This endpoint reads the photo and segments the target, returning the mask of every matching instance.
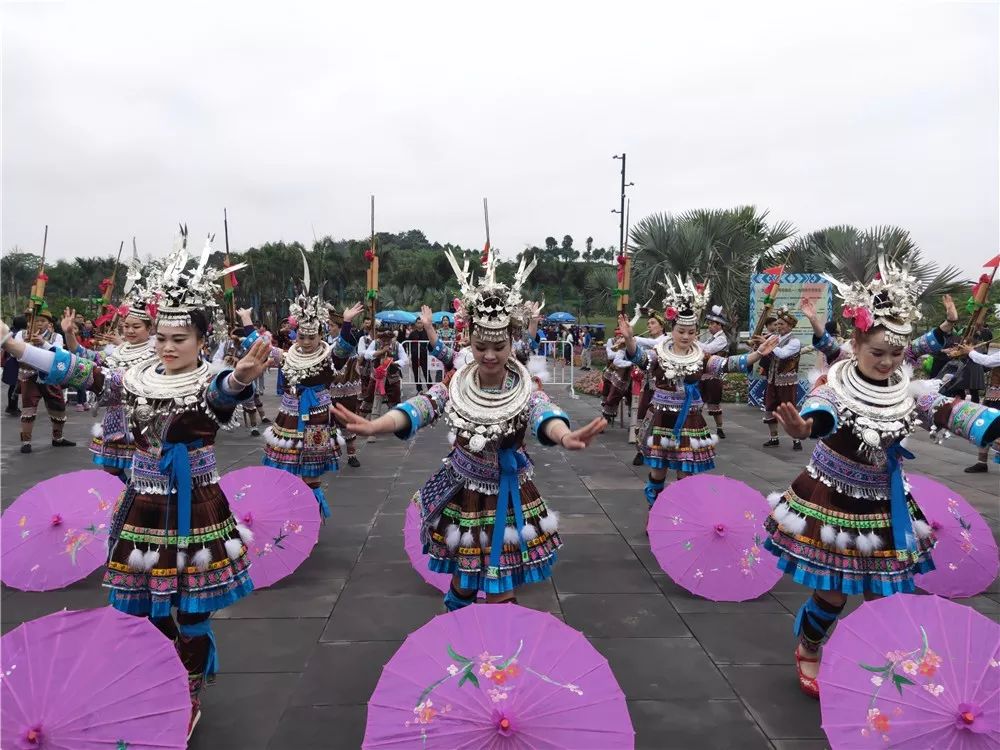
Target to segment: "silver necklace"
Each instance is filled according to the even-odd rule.
[[[692,342],[690,351],[686,354],[678,354],[673,349],[673,341],[664,339],[654,347],[660,368],[667,379],[673,379],[682,378],[699,373],[704,368],[704,353],[699,343]]]
[[[446,420],[458,436],[467,438],[469,451],[479,453],[492,441],[498,442],[521,429],[526,422],[525,410],[533,389],[530,372],[513,357],[506,362],[506,372],[513,376],[512,387],[506,390],[489,389],[481,386],[478,381],[479,364],[472,362],[462,367],[454,375],[449,386],[449,399],[445,412]]]
[[[879,458],[886,447],[913,432],[915,423],[915,401],[909,394],[909,376],[904,370],[898,369],[891,375],[886,385],[873,384],[864,379],[858,369],[856,358],[835,362],[828,371],[827,382],[838,397],[838,411],[842,422],[850,426],[853,433],[861,440],[863,449],[871,458]]]
[[[108,363],[111,368],[129,368],[142,361],[155,358],[155,354],[151,340],[148,339],[140,344],[134,344],[126,342],[116,348],[112,354],[108,357]]]
[[[302,353],[297,343],[293,344],[284,355],[282,361],[282,368],[286,381],[291,385],[296,385],[312,376],[316,375],[329,365],[330,347],[328,343],[322,341],[316,351],[308,354]]]
[[[168,411],[184,411],[195,410],[200,407],[202,390],[213,376],[207,363],[201,362],[193,370],[177,374],[170,374],[156,371],[160,363],[157,358],[137,364],[125,372],[124,381],[127,409],[137,423],[144,424],[150,422],[157,412]]]

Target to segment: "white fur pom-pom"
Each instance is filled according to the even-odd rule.
[[[922,520],[914,520],[913,525],[914,531],[917,537],[923,539],[929,538],[933,533],[932,527],[926,522]]]
[[[127,564],[130,569],[136,572],[140,572],[144,570],[144,553],[137,548],[133,548],[127,560]]]
[[[457,434],[453,431],[449,431],[447,437],[450,446],[454,446],[457,438]]]
[[[907,379],[912,380],[914,371],[911,363],[905,360],[900,364],[900,369],[907,378]]]
[[[461,535],[460,529],[458,525],[452,524],[447,527],[445,538],[446,545],[450,551],[455,551],[458,547]]]
[[[794,512],[790,512],[781,523],[787,530],[796,535],[800,535],[804,532],[807,525],[807,519],[803,516]]]
[[[855,539],[855,544],[858,551],[863,555],[870,556],[874,549],[868,535],[864,533],[859,533]]]
[[[943,382],[939,379],[918,380],[911,380],[908,389],[909,395],[915,399],[919,399],[921,396],[935,394],[939,392]]]
[[[647,447],[652,448],[654,447],[654,437],[650,436],[651,437],[648,437],[646,442],[647,446]]]
[[[835,541],[836,547],[840,550],[846,550],[850,548],[852,544],[852,537],[848,532],[841,530],[836,534]]]
[[[550,379],[550,373],[546,358],[539,355],[533,355],[528,358],[527,368],[532,377],[537,379],[542,383],[547,383]]]
[[[543,532],[547,534],[551,534],[557,531],[559,515],[557,511],[552,510],[548,510],[547,515],[539,520],[539,524]]]
[[[832,546],[835,544],[837,533],[834,527],[828,524],[824,524],[820,530],[820,537],[822,542],[828,546]]]
[[[254,537],[253,531],[245,525],[237,524],[236,529],[240,537],[247,546],[253,541]]]
[[[810,388],[810,390],[815,387],[816,384],[820,378],[824,373],[817,368],[811,368],[809,371],[807,376]]]
[[[700,449],[704,447],[704,441],[699,438],[690,438],[691,447],[694,449]]]
[[[103,427],[101,423],[97,423],[91,426],[91,433],[92,437],[97,438],[101,438],[103,435]]]
[[[781,524],[782,524],[791,511],[791,510],[788,504],[784,502],[780,502],[772,511],[772,517]]]
[[[490,544],[489,538],[484,531],[480,530],[479,537],[480,549],[483,550],[489,548]]]
[[[460,542],[460,547],[467,548],[471,548],[474,543],[474,539],[473,535],[471,531],[466,531],[461,535]]]
[[[212,562],[212,558],[211,551],[204,547],[193,555],[192,563],[194,567],[201,572],[207,571]]]
[[[536,527],[531,523],[527,523],[521,530],[521,534],[522,538],[526,541],[530,541],[534,539],[538,536],[538,531]]]
[[[183,572],[187,567],[187,554],[185,550],[178,549],[176,557],[176,567],[179,572]]]
[[[336,441],[341,451],[345,451],[347,444],[339,428],[336,433]]]
[[[719,442],[719,438],[718,434],[713,433],[711,437],[711,442],[713,446],[717,446]]]
[[[238,559],[243,552],[244,546],[242,540],[238,538],[234,539],[227,539],[224,544],[227,556],[230,560],[235,561]]]
[[[669,439],[666,437],[661,437],[660,442],[661,447],[665,448],[669,446]]]
[[[771,508],[774,509],[783,499],[783,493],[779,492],[773,492],[768,494],[767,501]]]
[[[158,549],[151,549],[144,553],[143,556],[142,569],[147,572],[152,571],[156,566],[159,560],[160,554]]]
[[[517,529],[511,526],[507,526],[504,530],[504,544],[519,544],[519,539]]]
[[[867,537],[871,546],[873,551],[882,549],[884,545],[882,538],[874,532],[868,532]]]

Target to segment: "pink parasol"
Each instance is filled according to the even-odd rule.
[[[41,482],[17,498],[0,519],[0,569],[3,583],[13,588],[28,591],[45,591],[62,588],[86,577],[106,562],[108,531],[113,506],[125,487],[122,481],[109,473],[99,470],[85,470],[64,474]]]
[[[315,496],[302,479],[290,473],[268,466],[253,466],[232,471],[221,478],[220,485],[229,501],[231,511],[238,523],[253,532],[253,538],[248,544],[248,553],[251,563],[250,574],[256,589],[265,588],[293,573],[310,554],[318,539],[321,518],[317,513]]]
[[[1000,558],[997,545],[989,527],[980,515],[964,498],[937,481],[923,475],[907,473],[912,495],[935,533],[937,543],[933,551],[934,571],[915,576],[916,584],[928,592],[952,598],[974,596],[983,592],[996,578],[1000,569]]]
[[[822,723],[832,748],[876,748],[973,750],[1000,747],[1000,627],[974,609],[934,596],[900,594],[866,603],[841,621],[824,649],[819,676]]]
[[[191,711],[187,674],[171,641],[165,638],[147,618],[134,617],[108,607],[79,611],[61,611],[20,625],[0,640],[0,746],[14,750],[42,749],[61,750],[123,750],[185,748]]]
[[[507,605],[473,605],[435,618],[409,636],[386,665],[370,700],[363,748],[409,748],[457,750],[565,748],[573,750],[627,750],[634,747],[634,734],[623,694],[607,662],[582,635],[548,613]]]
[[[770,590],[782,575],[762,546],[766,535],[763,524],[769,513],[769,506],[762,495],[744,483],[722,476],[703,474],[685,478],[669,485],[660,495],[650,513],[647,528],[652,551],[662,569],[679,585],[696,595],[716,601],[744,601],[758,597]]]
[[[419,576],[426,582],[443,593],[448,593],[452,576],[445,573],[439,573],[431,571],[428,566],[428,556],[423,550],[423,545],[420,538],[421,519],[419,507],[414,503],[409,503],[406,511],[403,531],[404,543],[404,548],[411,563]],[[485,599],[485,592],[479,591],[479,596]]]

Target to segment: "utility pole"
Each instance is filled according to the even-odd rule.
[[[618,213],[620,217],[620,232],[617,278],[618,285],[616,291],[617,301],[616,306],[620,314],[628,309],[629,299],[628,292],[630,287],[631,267],[631,260],[626,251],[625,233],[626,229],[626,189],[635,183],[626,183],[626,155],[624,151],[621,155],[615,155],[611,158],[621,160],[621,176],[620,209],[612,209],[612,213]]]

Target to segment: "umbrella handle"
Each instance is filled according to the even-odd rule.
[[[54,514],[51,518],[51,525],[56,526],[61,525],[63,520],[61,514]],[[32,732],[37,731],[33,729]]]
[[[725,536],[727,530],[725,525],[721,523],[715,525],[714,530],[716,535],[721,536],[719,537]]]
[[[25,741],[31,745],[41,746],[43,737],[40,724],[30,729],[26,732],[24,737]]]
[[[942,524],[939,521],[935,520],[931,520],[930,525],[933,531],[938,531],[942,528]]]
[[[243,517],[243,522],[248,528],[252,527],[254,519],[252,512],[247,512]]]

